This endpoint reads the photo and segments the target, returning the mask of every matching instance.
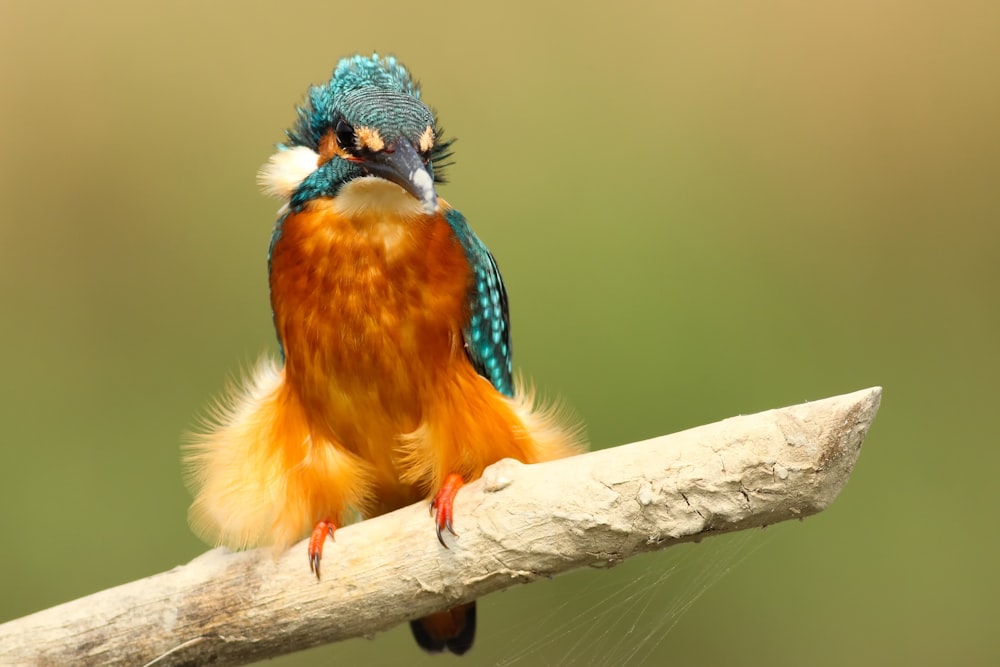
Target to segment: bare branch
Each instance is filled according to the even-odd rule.
[[[304,543],[275,558],[269,549],[232,553],[217,548],[182,566],[0,625],[0,664],[73,665],[139,664],[160,666],[190,664],[238,665],[348,638],[379,633],[402,622],[508,587],[602,561],[619,561],[636,554],[718,534],[807,516],[825,509],[845,485],[879,405],[880,387],[810,403],[731,419],[663,437],[530,467],[506,459],[488,469],[482,480],[463,488],[455,503],[458,536],[444,550],[435,538],[426,505],[416,505],[336,531],[336,542],[327,546],[323,582],[316,582],[307,565]]]

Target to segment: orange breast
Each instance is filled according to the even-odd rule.
[[[461,352],[461,329],[465,318],[470,272],[464,252],[442,215],[398,218],[382,215],[376,218],[339,213],[331,200],[317,200],[301,212],[287,215],[271,256],[271,292],[275,321],[285,354],[287,380],[304,407],[313,430],[374,464],[380,475],[395,476],[392,448],[399,434],[413,431],[421,422],[425,396]]]

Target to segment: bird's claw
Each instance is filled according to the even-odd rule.
[[[334,523],[328,519],[318,522],[315,526],[309,541],[307,550],[310,568],[310,571],[320,580],[320,565],[324,545],[327,535],[333,540],[334,532],[336,527]]]
[[[443,531],[446,530],[456,537],[458,536],[453,527],[453,505],[457,492],[464,484],[463,477],[453,472],[446,477],[440,489],[430,504],[430,512],[435,520],[435,529],[437,537],[442,546],[448,548],[443,536]]]

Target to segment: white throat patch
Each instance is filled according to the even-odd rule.
[[[412,196],[400,186],[387,180],[373,176],[353,179],[342,187],[333,202],[333,207],[338,213],[355,219],[369,217],[380,219],[395,217],[408,218],[416,218],[427,214],[421,201]]]

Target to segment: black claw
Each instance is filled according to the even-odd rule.
[[[320,580],[320,559],[318,554],[313,554],[309,556],[310,570],[315,574],[317,579]]]
[[[456,537],[458,536],[454,529],[450,517],[442,524],[435,520],[435,531],[438,539],[442,546],[447,549],[450,548],[446,542],[443,535],[443,528]]]
[[[443,547],[447,549],[449,548],[444,539],[442,534],[441,525],[435,521],[435,528],[438,540]]]

